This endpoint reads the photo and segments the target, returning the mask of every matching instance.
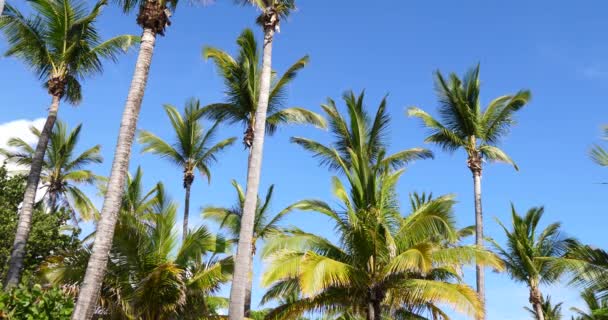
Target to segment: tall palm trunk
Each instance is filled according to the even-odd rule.
[[[483,220],[481,196],[481,170],[475,170],[473,174],[474,182],[475,215],[476,237],[476,245],[480,247],[484,247],[483,236]],[[476,276],[477,292],[483,309],[485,310],[485,273],[484,269],[481,265],[477,264],[476,267]],[[477,319],[481,320],[485,319],[485,311],[483,314],[477,317]]]
[[[183,225],[183,234],[182,238],[184,242],[185,241],[187,233],[188,233],[188,226],[190,201],[190,197],[192,181],[190,180],[186,180],[187,178],[186,176],[184,185],[185,189],[185,204],[184,208]]]
[[[229,320],[242,320],[244,316],[244,310],[246,291],[250,266],[254,222],[261,171],[267,109],[269,100],[271,80],[272,47],[274,32],[274,28],[265,27],[264,34],[263,63],[261,76],[260,93],[257,106],[255,119],[254,136],[248,168],[247,183],[244,207],[235,262],[235,266],[230,295],[229,316]]]
[[[253,284],[253,263],[255,252],[255,245],[253,245],[252,252],[250,256],[249,263],[249,269],[247,282],[245,298],[244,313],[245,317],[250,317],[251,313],[252,294]]]
[[[107,265],[108,258],[112,244],[115,226],[122,199],[125,177],[127,173],[135,131],[152,59],[157,34],[151,28],[144,28],[134,74],[129,91],[123,114],[113,163],[99,223],[96,232],[95,240],[83,283],[81,285],[77,302],[71,320],[86,320],[91,319],[97,302]]]
[[[529,300],[533,307],[534,311],[535,311],[537,320],[543,320],[545,319],[544,314],[542,307],[542,295],[539,288],[537,284],[532,284],[530,288],[530,295]]]
[[[9,262],[9,266],[5,283],[5,288],[15,287],[19,283],[25,254],[25,248],[31,228],[32,218],[36,195],[45,154],[50,136],[56,120],[61,97],[60,93],[52,96],[52,101],[46,121],[40,135],[32,161],[28,177],[21,210],[14,242]]]

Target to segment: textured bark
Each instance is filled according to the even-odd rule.
[[[254,132],[255,132],[248,166],[247,183],[244,207],[235,262],[235,266],[230,295],[229,316],[229,320],[242,320],[244,317],[244,309],[252,249],[252,242],[256,205],[260,179],[265,132],[266,118],[271,81],[272,45],[274,33],[274,28],[265,27],[264,34],[263,63],[261,77],[260,94],[256,111]]]
[[[252,253],[250,256],[249,265],[249,269],[247,282],[245,298],[244,313],[245,317],[250,317],[251,313],[252,294],[253,284],[253,263],[255,252],[255,245],[254,243],[254,248],[252,248]]]
[[[474,188],[475,210],[476,234],[476,245],[480,247],[484,247],[483,236],[483,216],[482,212],[481,191],[481,172],[476,170],[473,174],[474,180]],[[479,263],[476,267],[476,277],[477,291],[482,307],[485,311],[485,272],[483,267]],[[485,319],[485,312],[482,315],[477,317],[477,319],[481,320]]]
[[[544,314],[542,308],[542,295],[540,290],[537,284],[533,284],[530,289],[530,294],[529,301],[532,305],[536,314],[536,319],[539,320],[543,320],[545,319]]]
[[[115,226],[122,199],[125,179],[128,169],[132,145],[152,59],[156,38],[156,34],[150,29],[144,29],[134,73],[122,118],[110,176],[101,214],[101,219],[97,226],[96,234],[91,256],[87,268],[84,280],[80,288],[78,299],[71,320],[86,320],[91,319],[97,302],[107,265],[108,258],[112,244]]]
[[[31,230],[32,216],[39,182],[45,154],[50,136],[53,128],[56,121],[61,95],[52,95],[52,101],[46,121],[37,144],[31,165],[28,177],[21,210],[19,214],[19,219],[14,242],[9,262],[9,266],[4,286],[6,288],[14,287],[19,284],[25,253],[25,247]]]
[[[192,182],[190,181],[186,181],[188,182],[184,184],[185,190],[185,204],[184,208],[183,225],[183,231],[182,238],[184,242],[188,233],[188,227],[190,200],[190,195]]]

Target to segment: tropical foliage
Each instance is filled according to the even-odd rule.
[[[475,225],[457,220],[456,195],[412,191],[405,206],[401,186],[427,188],[427,183],[444,183],[440,176],[433,172],[417,181],[401,181],[407,167],[415,161],[435,158],[431,149],[402,147],[415,141],[389,139],[394,122],[387,95],[372,109],[365,91],[346,91],[338,102],[329,98],[318,113],[304,105],[287,99],[297,78],[310,62],[308,54],[289,64],[289,57],[276,57],[273,47],[281,26],[297,9],[295,0],[236,0],[232,2],[254,9],[259,32],[246,28],[238,36],[234,53],[211,46],[203,46],[202,57],[211,61],[223,88],[220,98],[205,81],[203,90],[216,102],[203,106],[198,98],[188,99],[182,111],[168,103],[163,105],[170,126],[140,128],[138,124],[149,79],[156,97],[175,99],[176,81],[169,74],[150,74],[159,35],[166,36],[179,0],[48,0],[0,1],[0,30],[6,43],[4,56],[18,60],[34,73],[51,99],[43,128],[31,128],[35,146],[25,137],[0,137],[0,265],[4,286],[0,294],[0,319],[143,320],[203,319],[258,320],[448,320],[456,312],[480,320],[495,312],[486,305],[485,268],[505,273],[530,291],[526,310],[536,320],[608,319],[608,253],[605,248],[568,237],[560,222],[544,223],[544,207],[533,207],[521,216],[512,205],[509,225],[497,219],[500,235],[485,236],[480,184],[486,163],[501,162],[520,170],[502,146],[520,111],[531,101],[531,91],[521,90],[485,102],[482,98],[479,64],[460,77],[455,73],[434,72],[438,108],[435,115],[416,107],[407,108],[407,115],[421,120],[428,133],[424,141],[446,152],[464,151],[467,167],[473,176]],[[83,101],[83,80],[103,72],[105,60],[115,62],[136,43],[139,47],[120,123],[111,168],[102,167],[101,144],[82,145],[82,124],[72,127],[57,119],[61,101],[76,105]],[[299,175],[289,173],[280,198],[272,185],[260,193],[265,140],[291,124],[308,124],[330,132],[295,133],[290,141],[331,172],[332,201],[317,192],[312,200],[298,191],[319,182],[308,179],[304,162],[270,161],[272,166],[296,166]],[[106,30],[97,28],[103,10],[110,3],[125,14],[134,13],[142,36],[122,35],[105,40]],[[169,161],[182,172],[166,182],[144,174],[139,164],[130,162],[135,141],[142,151]],[[223,138],[225,124],[239,127],[247,154],[247,168],[234,168],[222,158],[237,138]],[[200,194],[192,189],[197,173],[215,187],[232,179],[236,202],[220,204],[223,194],[214,190]],[[541,292],[559,283],[579,291],[584,305],[567,305],[572,301],[556,302]],[[608,151],[598,143],[587,154],[599,166],[608,166]],[[166,192],[179,184],[185,189],[183,208]],[[333,232],[325,233],[299,219],[324,219]],[[321,44],[328,24],[316,21],[320,29],[307,29]],[[189,45],[178,36],[179,43],[162,41],[170,53]],[[270,147],[272,158],[289,151],[279,143]],[[532,149],[544,159],[555,161],[537,142]],[[470,284],[469,269],[476,268],[476,291]],[[202,222],[190,215],[191,206],[201,210]],[[114,108],[94,102],[86,110]],[[188,4],[212,4],[214,0],[190,0]],[[297,31],[287,45],[296,46],[299,40]],[[192,32],[189,22],[174,30]],[[246,174],[246,186],[238,185],[239,174]],[[514,300],[499,302],[519,306],[527,302]],[[260,286],[254,285],[254,274],[262,274]],[[377,69],[377,56],[365,63]],[[32,102],[22,97],[17,109]],[[374,47],[360,47],[359,51],[376,52]],[[313,95],[314,86],[307,86],[304,94]],[[260,310],[251,308],[261,295]],[[208,30],[230,30],[214,24]],[[108,134],[104,131],[90,136],[95,139]],[[359,72],[361,67],[353,63],[349,69]],[[7,81],[6,95],[14,94]],[[318,67],[328,68],[322,58]],[[273,209],[273,202],[286,206]],[[278,64],[284,73],[273,70]]]
[[[421,148],[414,148],[401,151],[388,156],[384,154],[388,147],[387,138],[390,122],[390,117],[387,111],[387,101],[386,96],[381,102],[372,119],[364,105],[365,93],[356,96],[351,90],[342,96],[347,108],[349,119],[347,119],[340,113],[334,100],[328,99],[327,103],[321,106],[327,115],[331,132],[334,139],[329,146],[316,141],[300,137],[294,137],[290,140],[299,145],[319,159],[321,165],[325,165],[334,170],[342,170],[342,162],[347,168],[352,165],[352,155],[365,159],[371,164],[375,163],[380,156],[384,157],[382,166],[398,169],[415,160],[432,158],[433,154],[429,150]]]
[[[108,274],[105,280],[99,303],[101,308],[98,312],[115,318],[158,319],[177,317],[181,319],[197,319],[209,315],[205,299],[217,291],[222,283],[228,281],[232,268],[232,258],[219,258],[228,248],[225,240],[212,234],[206,227],[196,228],[185,237],[181,245],[174,227],[176,220],[177,205],[169,200],[161,183],[146,193],[142,187],[142,171],[138,170],[126,187],[123,203],[112,248]],[[82,279],[90,251],[90,245],[85,244],[74,256],[58,257],[46,266],[46,275],[51,282],[76,287]]]
[[[530,295],[529,300],[533,308],[538,320],[545,320],[542,310],[543,304],[543,298],[540,289],[541,284],[553,284],[563,275],[564,269],[559,267],[560,259],[567,253],[569,248],[575,243],[574,239],[564,237],[560,229],[560,223],[552,223],[542,230],[539,229],[539,223],[544,213],[544,207],[531,208],[524,216],[519,215],[512,205],[512,229],[507,228],[503,223],[498,221],[507,236],[507,244],[504,248],[494,241],[493,242],[495,248],[505,262],[507,271],[513,280],[524,283],[528,286]]]
[[[80,220],[89,220],[98,215],[97,210],[89,198],[78,186],[83,185],[93,185],[97,179],[96,175],[85,167],[103,162],[100,152],[101,146],[96,145],[80,153],[76,152],[81,133],[82,125],[78,125],[71,132],[64,122],[58,121],[52,131],[40,176],[41,188],[45,190],[43,198],[47,199],[47,204],[51,212],[55,212],[62,207],[72,214],[72,220],[76,223]],[[0,153],[4,154],[8,160],[27,169],[31,165],[35,151],[33,147],[21,138],[10,138],[7,144],[12,149],[4,150],[0,149]],[[40,137],[40,131],[34,127],[30,127],[33,136]]]
[[[237,124],[242,125],[245,131],[243,141],[246,147],[250,148],[253,142],[256,117],[261,81],[261,71],[258,45],[252,30],[246,28],[237,40],[239,51],[237,56],[233,57],[224,51],[213,47],[204,47],[203,52],[204,59],[212,59],[224,81],[225,93],[226,98],[225,102],[212,104],[205,107],[205,112],[208,117],[218,120],[222,120],[230,124]],[[299,71],[307,65],[309,60],[308,56],[304,56],[288,68],[286,72],[280,76],[273,72],[273,80],[268,101],[268,106],[266,122],[266,134],[273,135],[280,126],[287,124],[307,123],[321,127],[325,127],[325,121],[321,116],[304,108],[298,107],[285,108],[288,86],[296,77]]]
[[[43,289],[38,283],[32,287],[20,286],[7,292],[0,292],[0,319],[17,319],[58,320],[65,320],[69,319],[74,307],[73,297],[58,288]]]
[[[183,115],[180,114],[174,106],[165,104],[164,108],[175,134],[175,142],[170,144],[147,130],[139,133],[139,142],[144,145],[143,152],[153,153],[167,159],[176,165],[183,169],[183,186],[186,191],[183,222],[183,235],[188,234],[188,228],[190,201],[190,192],[195,176],[196,170],[211,183],[211,171],[209,167],[212,163],[217,162],[217,157],[224,149],[232,144],[236,138],[228,138],[215,143],[214,139],[219,122],[217,122],[205,132],[199,121],[203,113],[199,100],[193,99],[187,102]]]

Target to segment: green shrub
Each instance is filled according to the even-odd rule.
[[[38,283],[31,288],[23,286],[13,289],[7,292],[0,291],[0,319],[13,320],[69,320],[74,307],[74,301],[72,297],[66,294],[58,288],[43,289]]]

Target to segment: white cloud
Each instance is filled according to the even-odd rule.
[[[23,119],[17,120],[4,123],[0,123],[0,148],[11,150],[7,144],[9,140],[14,137],[20,138],[30,144],[36,144],[37,138],[30,132],[30,127],[33,126],[41,130],[44,124],[45,120],[43,117],[38,119],[31,120]],[[18,169],[12,165],[8,165],[9,172],[11,170]],[[4,157],[0,156],[0,163],[4,162]]]

